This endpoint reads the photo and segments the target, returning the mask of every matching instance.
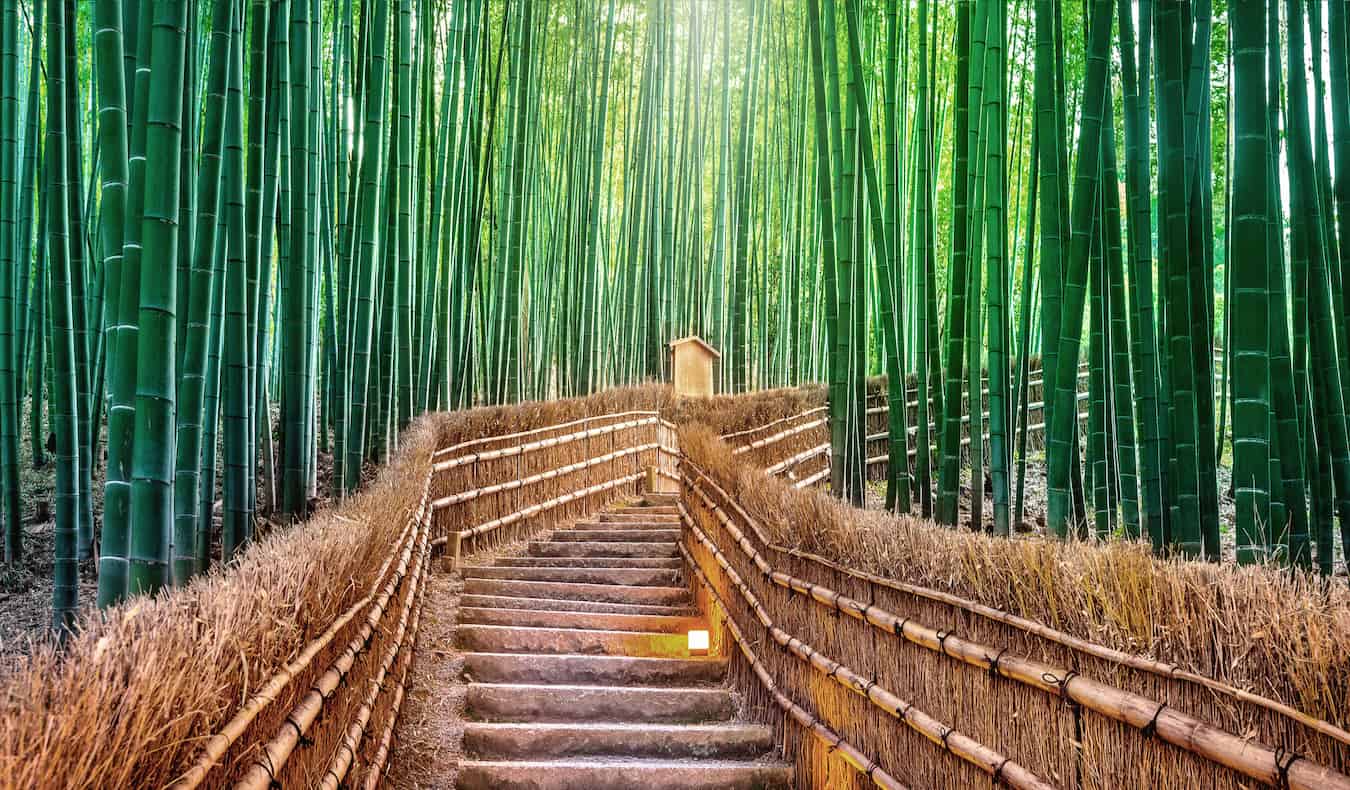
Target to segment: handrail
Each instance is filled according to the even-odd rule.
[[[831,752],[838,752],[855,769],[871,778],[876,785],[891,790],[909,790],[902,784],[882,768],[876,760],[865,755],[854,746],[832,730],[815,716],[799,706],[779,690],[777,685],[749,645],[744,635],[733,619],[729,617],[722,619],[742,653],[765,689],[774,697],[776,703],[795,720],[828,746]],[[727,606],[714,586],[710,583],[702,569],[681,543],[679,551],[702,585],[723,612],[728,612]]]
[[[655,450],[663,450],[667,449],[658,443],[652,442],[619,450],[600,456],[542,472],[527,477],[519,478],[440,498],[432,503],[433,510],[440,510],[484,496],[524,487],[585,469],[627,456]]]
[[[1002,675],[1052,693],[1073,695],[1069,681],[1078,682],[1085,699],[1077,701],[1101,714],[1140,729],[1152,728],[1166,741],[1263,782],[1273,782],[1286,775],[1292,787],[1350,789],[1350,778],[1310,762],[1318,771],[1302,768],[1298,776],[1308,784],[1294,784],[1294,766],[1301,758],[1285,763],[1279,750],[1271,750],[1174,711],[1163,711],[1157,702],[1027,658],[1019,677],[1012,674],[1019,665],[1013,660]],[[811,554],[784,548],[769,541],[756,522],[708,475],[691,462],[686,462],[699,478],[745,520],[762,544],[777,552],[814,561],[857,578],[960,608],[1102,659],[1159,676],[1188,681],[1285,716],[1338,741],[1350,744],[1350,733],[1280,703],[1162,662],[1154,662],[1076,639],[1039,624],[944,593],[849,570]],[[764,560],[697,481],[691,479],[689,484],[731,534],[742,550],[754,554],[753,563],[771,581],[883,630],[986,670],[1003,669],[1008,657],[995,659],[997,650],[927,629],[912,619],[899,618],[875,606],[860,603],[820,586],[777,572]],[[1132,698],[1101,706],[1095,683]],[[1160,730],[1164,718],[1170,722],[1171,739]],[[961,642],[971,649],[957,655],[953,645]],[[1045,677],[1069,678],[1061,682],[1046,684]],[[1252,751],[1260,752],[1258,759],[1252,759]]]
[[[625,412],[607,414],[593,415],[562,423],[509,434],[481,437],[463,442],[433,452],[433,461],[437,458],[446,456],[455,451],[476,445],[521,437],[582,424],[590,421],[642,415],[647,416],[659,416],[659,412],[651,410],[636,410]]]
[[[551,448],[602,435],[645,425],[657,424],[658,418],[650,416],[639,420],[630,420],[517,445],[454,457],[449,460],[436,463],[432,469],[433,473],[438,473],[476,462],[494,460],[522,455],[539,450]]]
[[[694,536],[709,551],[760,622],[777,644],[814,669],[845,688],[861,695],[875,706],[909,726],[950,753],[1014,787],[1029,790],[1053,790],[1053,787],[1016,762],[938,720],[882,687],[875,681],[864,680],[857,673],[840,663],[829,659],[806,643],[776,626],[766,609],[710,538],[695,524],[681,504],[681,515]]]

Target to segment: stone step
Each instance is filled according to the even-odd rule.
[[[538,567],[467,566],[462,569],[465,579],[500,579],[547,582],[571,582],[604,585],[677,586],[681,583],[680,571],[668,569],[619,568]]]
[[[730,720],[735,715],[735,702],[729,691],[721,688],[675,687],[556,685],[470,683],[467,692],[467,708],[474,719],[507,722],[557,722],[701,723]]]
[[[581,530],[585,531],[604,530],[608,531],[619,530],[651,529],[664,530],[680,529],[680,521],[663,521],[646,519],[618,520],[606,520],[602,521],[593,519],[575,522],[568,530]]]
[[[482,608],[503,608],[545,611],[560,611],[629,614],[646,614],[680,616],[691,616],[697,614],[696,608],[689,606],[640,605],[559,599],[515,597],[494,595],[466,594],[460,597],[460,606]]]
[[[716,658],[665,658],[568,654],[529,654],[474,652],[464,654],[464,673],[472,681],[488,683],[539,683],[552,682],[573,685],[638,685],[649,686],[672,685],[694,686],[720,683],[725,676],[728,660]]]
[[[596,759],[515,762],[495,761],[467,761],[461,764],[457,786],[463,790],[594,790],[631,790],[635,788],[660,788],[664,790],[776,790],[792,787],[792,768],[783,763],[672,760]]]
[[[620,513],[637,512],[641,512],[656,513],[668,515],[678,515],[679,511],[675,498],[665,503],[660,503],[642,502],[635,504],[626,506],[622,506],[606,512]]]
[[[595,521],[614,523],[631,521],[646,522],[679,523],[679,516],[677,511],[667,512],[655,512],[649,508],[641,510],[632,510],[605,512],[597,514]]]
[[[742,724],[680,725],[616,723],[577,724],[531,724],[470,722],[465,725],[462,741],[465,753],[479,759],[545,760],[549,759],[622,755],[629,758],[692,759],[712,759],[757,758],[770,752],[775,745],[772,730],[765,726]]]
[[[554,627],[481,624],[463,623],[456,630],[456,643],[460,649],[473,652],[614,655],[684,658],[689,657],[687,633],[675,633]]]
[[[680,539],[680,529],[639,528],[635,529],[626,528],[622,529],[571,529],[555,531],[552,535],[552,542],[667,542],[673,544]]]
[[[666,558],[679,557],[677,544],[670,542],[653,543],[643,542],[595,541],[590,542],[572,541],[559,541],[555,542],[532,542],[529,546],[528,555],[542,557],[623,557]]]
[[[558,611],[542,611],[522,609],[461,607],[459,611],[460,624],[468,624],[552,628],[585,629],[605,631],[627,631],[670,634],[686,634],[691,630],[708,628],[702,617],[635,614],[595,613]]]
[[[680,494],[672,492],[650,492],[643,495],[640,500],[640,506],[647,507],[674,507],[680,500]]]
[[[677,557],[670,558],[658,557],[654,558],[642,557],[506,557],[495,560],[494,564],[500,567],[556,567],[579,568],[648,568],[679,569],[683,568],[683,560]]]
[[[555,599],[572,599],[610,603],[653,605],[687,605],[691,599],[688,588],[675,587],[599,584],[470,578],[465,580],[464,592],[470,594],[500,595],[514,597],[531,597]]]

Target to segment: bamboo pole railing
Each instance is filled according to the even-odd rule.
[[[600,420],[638,417],[659,417],[659,412],[648,410],[636,410],[627,412],[587,416],[566,422],[513,433],[481,437],[452,445],[433,452],[433,462],[463,451],[470,447],[486,444],[518,439],[551,431],[564,429]]]
[[[694,536],[710,553],[774,641],[793,655],[839,685],[866,698],[872,704],[903,723],[946,751],[978,768],[995,779],[1020,790],[1054,790],[1052,786],[1016,762],[940,721],[884,688],[876,681],[868,681],[851,669],[825,656],[805,642],[790,635],[777,626],[762,604],[711,539],[695,523],[681,504],[682,517]]]
[[[234,716],[204,743],[198,756],[189,769],[170,786],[171,790],[191,790],[202,785],[214,770],[221,767],[223,758],[237,745],[259,717],[286,692],[297,679],[313,668],[314,661],[353,623],[362,611],[367,611],[367,625],[370,621],[375,606],[403,580],[400,570],[393,567],[395,561],[406,556],[418,541],[424,539],[430,513],[428,498],[430,479],[428,474],[424,479],[422,498],[417,510],[408,520],[395,545],[395,550],[390,552],[375,575],[372,590],[336,617],[323,632],[313,639],[289,662],[269,678],[236,712]],[[387,726],[393,727],[392,717]]]
[[[1147,697],[1116,688],[1073,671],[1017,655],[920,624],[912,618],[902,618],[875,605],[866,604],[819,585],[776,571],[705,489],[702,482],[730,503],[730,497],[706,474],[689,464],[694,471],[688,485],[752,564],[770,582],[911,643],[990,673],[1065,699],[1101,715],[1154,736],[1167,743],[1266,784],[1298,790],[1350,790],[1350,777],[1281,749],[1272,749],[1243,736],[1233,735]],[[682,506],[682,515],[698,537],[706,538]],[[762,530],[753,530],[766,546]],[[754,520],[737,508],[751,526]]]
[[[1329,722],[1309,715],[1285,703],[1234,686],[1186,669],[1178,665],[1128,653],[1087,641],[1046,625],[945,592],[882,577],[845,567],[818,555],[774,544],[745,510],[705,473],[693,467],[725,504],[750,526],[760,541],[773,552],[803,559],[864,582],[877,584],[906,594],[954,607],[1060,645],[1085,655],[1163,678],[1187,682],[1244,703],[1248,703],[1285,717],[1350,747],[1350,732]],[[800,488],[813,482],[805,479],[796,484]]]
[[[446,547],[453,567],[466,549],[466,543],[582,500],[611,492],[643,478],[644,473],[678,480],[673,460],[678,454],[672,437],[677,428],[654,411],[632,411],[605,415],[597,415],[552,426],[461,443],[451,448],[457,451],[510,440],[517,443],[452,456],[440,451],[431,473],[444,485],[470,485],[469,489],[444,493],[432,502],[434,512],[453,513],[450,531],[433,537],[432,547]],[[562,449],[583,444],[587,457],[561,465],[551,460]],[[561,485],[584,484],[559,494],[538,489],[551,481],[564,481]],[[525,458],[555,465],[532,472],[525,467]],[[477,502],[480,506],[457,512],[454,507]],[[502,467],[501,460],[516,458],[515,468]],[[458,469],[466,470],[449,482],[443,477]],[[504,501],[502,495],[514,492],[515,498]],[[531,438],[548,433],[557,434],[541,438]],[[580,474],[582,481],[568,480]],[[607,424],[587,427],[606,420]],[[595,441],[610,436],[610,441]]]
[[[752,648],[734,619],[728,615],[723,621],[742,654],[765,689],[774,699],[778,706],[833,752],[840,754],[851,767],[868,777],[876,786],[892,790],[909,790],[884,769],[876,760],[864,754],[855,746],[836,733],[815,716],[794,702],[782,692]],[[701,586],[723,612],[728,612],[726,605],[699,565],[684,546],[680,544],[679,549],[688,567],[692,569]]]
[[[285,722],[276,735],[261,748],[259,754],[235,786],[235,790],[268,790],[300,744],[332,695],[344,682],[359,656],[371,643],[371,638],[380,627],[388,606],[400,585],[412,574],[396,630],[400,634],[410,615],[415,597],[413,593],[420,585],[425,562],[412,563],[415,553],[425,558],[427,543],[426,530],[420,530],[416,544],[408,544],[401,555],[398,570],[379,596],[358,632],[325,672],[287,715]]]

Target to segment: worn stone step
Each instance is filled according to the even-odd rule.
[[[460,606],[464,607],[521,609],[547,611],[563,611],[624,614],[648,614],[678,616],[692,616],[698,612],[693,606],[675,606],[628,604],[527,597],[516,597],[495,595],[465,594],[460,597]]]
[[[673,760],[582,759],[520,762],[496,761],[467,761],[461,764],[458,786],[462,790],[593,790],[631,790],[636,787],[669,790],[775,790],[792,787],[792,769],[785,763]]]
[[[725,676],[728,660],[720,658],[670,658],[568,654],[533,654],[472,652],[465,654],[464,673],[473,681],[488,683],[560,683],[572,685],[639,685],[648,686],[671,685],[695,686],[720,683]]]
[[[545,760],[549,759],[622,755],[629,758],[694,759],[754,759],[771,751],[774,746],[773,734],[769,727],[745,724],[683,725],[612,723],[579,724],[509,723],[469,722],[464,727],[463,746],[465,753],[479,759]]]
[[[620,568],[591,568],[469,566],[462,568],[465,579],[507,579],[548,582],[571,582],[604,585],[678,586],[681,582],[679,571],[668,569]]]
[[[689,656],[687,633],[673,633],[556,627],[481,624],[463,623],[456,628],[456,643],[463,650],[476,652],[615,655],[684,658]]]
[[[584,542],[578,541],[531,542],[528,552],[531,556],[554,557],[631,557],[666,558],[679,556],[678,546],[672,542],[636,542],[596,541]]]
[[[494,564],[500,567],[557,567],[580,568],[648,568],[679,569],[683,568],[683,561],[677,557],[670,558],[660,557],[651,558],[645,557],[505,557],[496,559]]]
[[[680,501],[680,494],[673,492],[650,492],[643,495],[639,501],[639,505],[645,507],[663,507],[674,506]]]
[[[668,634],[686,634],[691,630],[708,628],[702,617],[634,614],[597,613],[497,608],[460,607],[459,623],[467,624],[552,628],[584,629],[606,631],[627,631]]]
[[[474,719],[507,722],[617,722],[652,723],[701,723],[730,720],[735,713],[735,703],[729,691],[721,688],[681,687],[611,686],[470,683],[467,692],[467,708]]]
[[[676,520],[667,521],[647,519],[602,520],[591,519],[575,522],[568,530],[611,530],[656,529],[661,530],[680,529],[680,522]]]
[[[628,521],[651,522],[678,523],[679,519],[678,511],[672,508],[670,512],[656,511],[649,509],[602,512],[598,514],[595,519],[600,522],[624,522]]]
[[[633,529],[571,529],[555,531],[552,536],[553,542],[669,542],[673,544],[680,539],[680,529],[641,528]]]
[[[558,582],[470,578],[465,580],[464,593],[474,594],[503,595],[514,597],[533,597],[555,599],[572,599],[601,602],[652,605],[686,605],[690,599],[689,589],[681,587],[674,587]]]

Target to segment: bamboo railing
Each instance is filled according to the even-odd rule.
[[[533,532],[601,508],[612,499],[638,491],[638,484],[653,473],[676,480],[673,426],[654,411],[633,411],[582,418],[566,423],[462,443],[436,453],[432,470],[433,547],[444,546],[453,565],[467,551],[482,548],[482,538],[499,542],[520,536],[520,527]]]
[[[741,633],[758,627],[779,650],[757,657],[756,673],[767,673],[775,694],[812,700],[819,723],[901,781],[921,786],[970,786],[978,775],[1015,787],[1205,786],[1235,788],[1258,784],[1285,788],[1350,790],[1343,730],[1258,696],[1183,673],[1179,669],[1058,635],[1053,629],[989,611],[937,591],[912,591],[922,600],[958,608],[968,616],[954,620],[990,638],[969,615],[1016,628],[991,642],[925,621],[924,608],[906,605],[886,582],[771,544],[759,527],[711,478],[686,460],[682,505],[688,559],[727,621]],[[817,761],[828,763],[834,755],[799,742],[798,777],[804,786],[837,786],[837,774],[824,783]],[[1228,718],[1252,723],[1253,729],[1229,730],[1206,719],[1216,693],[1229,697]],[[1112,667],[1151,673],[1162,682],[1124,683]],[[897,720],[941,751],[897,736]],[[1063,664],[1037,656],[1047,642],[1069,660]],[[1261,734],[1279,736],[1274,747],[1263,744]],[[1232,707],[1248,708],[1234,718]]]
[[[722,439],[733,447],[733,453],[777,476],[785,476],[799,487],[807,487],[823,481],[829,477],[829,456],[831,448],[827,407],[819,406],[748,429],[722,435]],[[883,393],[874,393],[868,398],[866,446],[869,479],[882,479],[889,459],[888,407]],[[912,462],[917,452],[917,390],[911,386],[907,391],[906,416],[909,445],[908,455]],[[1080,392],[1078,398],[1080,422],[1087,420],[1088,393]],[[962,417],[962,448],[969,448],[971,440],[969,434],[970,416]],[[1028,435],[1044,435],[1045,421],[1041,420],[1027,425]],[[1041,413],[1044,409],[1043,399],[1028,403],[1028,413]],[[1043,381],[1039,377],[1030,381],[1028,391],[1038,396]],[[1086,381],[1089,372],[1085,362],[1078,373],[1080,383]],[[941,426],[930,421],[930,436],[935,438]],[[990,415],[986,410],[983,414],[986,421]]]
[[[397,713],[405,693],[408,666],[418,630],[430,554],[430,475],[424,481],[422,497],[366,594],[334,619],[328,628],[302,648],[293,660],[264,682],[221,729],[205,741],[192,765],[171,787],[175,790],[230,784],[243,790],[283,786],[341,787],[349,776],[360,774],[368,788],[378,785]],[[280,700],[295,700],[288,709],[278,708]]]

